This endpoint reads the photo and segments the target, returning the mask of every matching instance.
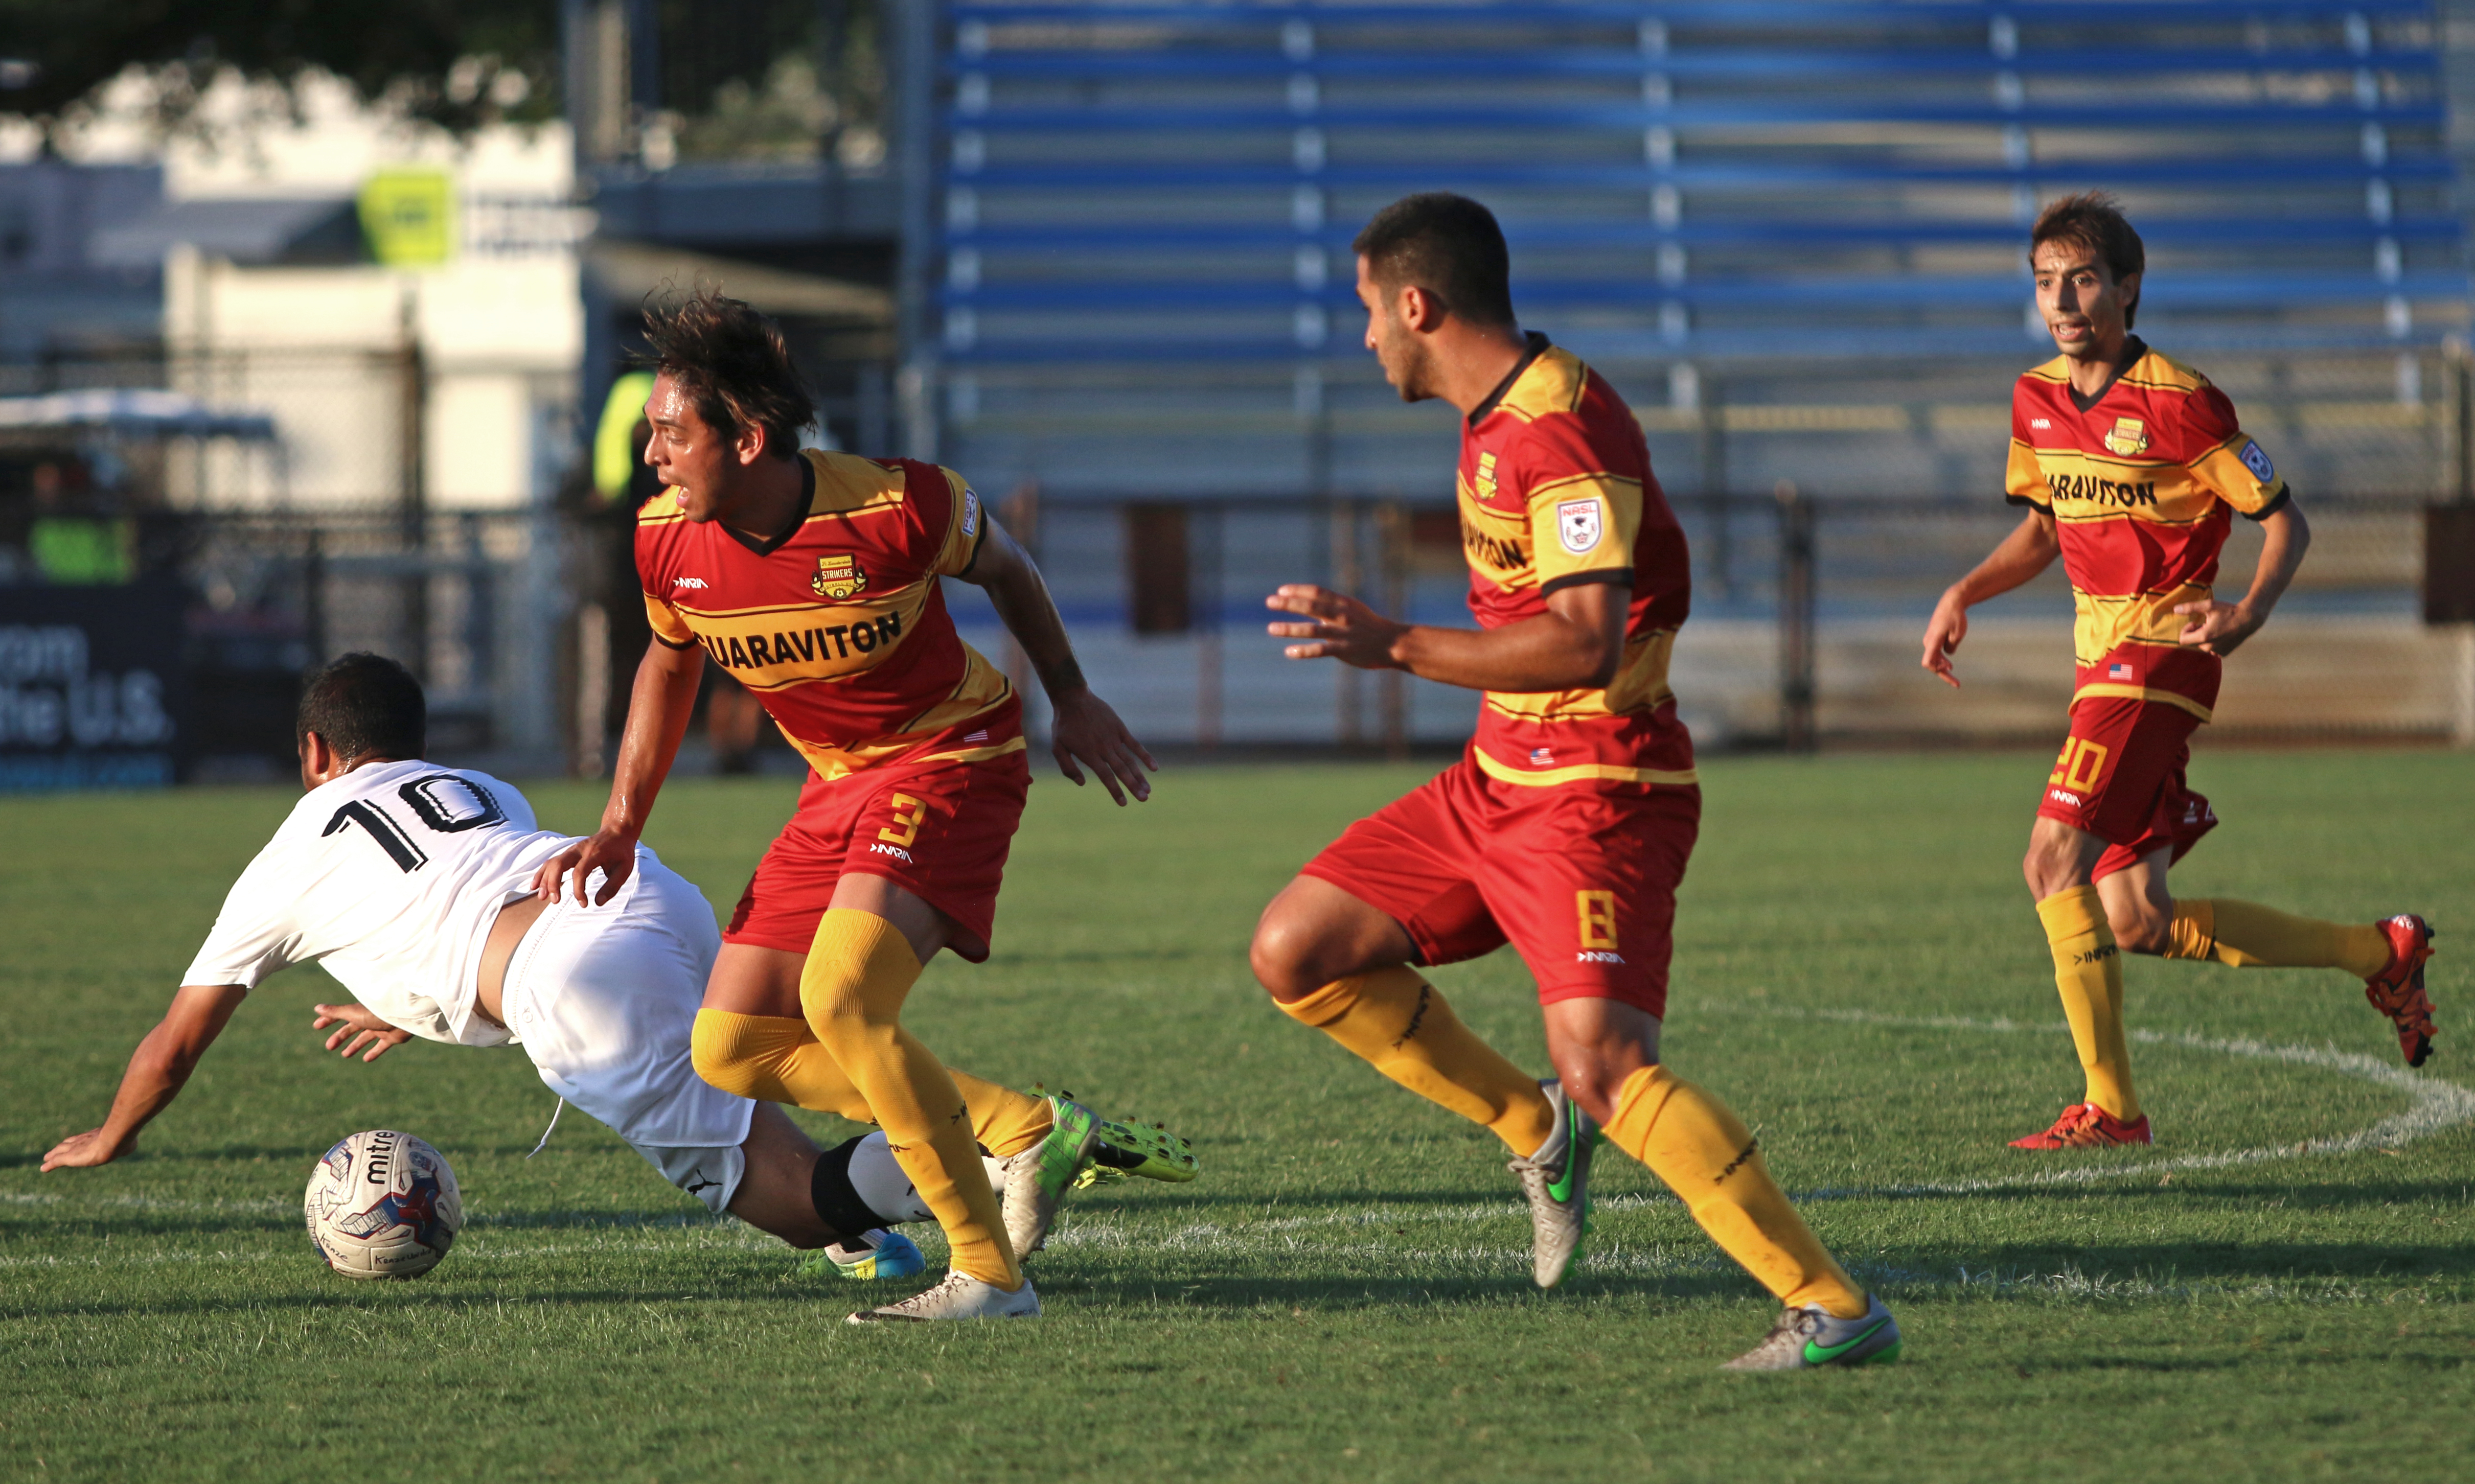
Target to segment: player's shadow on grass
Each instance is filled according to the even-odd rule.
[[[1551,1294],[1536,1287],[1524,1273],[1509,1267],[1503,1277],[1363,1276],[1318,1278],[1231,1277],[1195,1274],[1179,1277],[1035,1274],[1044,1302],[1124,1304],[1229,1312],[1304,1310],[1308,1317],[1327,1317],[1376,1309],[1499,1308],[1534,1302],[1568,1304],[1580,1299],[1638,1298],[1672,1302],[1709,1299],[1769,1300],[1757,1284],[1740,1273],[1721,1271],[1635,1276],[1577,1274]]]

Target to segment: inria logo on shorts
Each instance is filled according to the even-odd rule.
[[[674,587],[701,590],[707,589],[708,584],[701,578],[683,576],[673,579]]]
[[[2076,808],[2081,806],[2083,802],[2079,795],[2063,790],[2049,790],[2048,798],[2067,806]]]
[[[877,842],[870,845],[871,852],[884,854],[898,859],[907,864],[916,864],[909,852],[900,847],[882,842]]]
[[[1619,953],[1605,951],[1583,950],[1577,953],[1577,962],[1624,964],[1625,961]]]

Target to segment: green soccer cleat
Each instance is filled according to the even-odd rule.
[[[1196,1178],[1200,1164],[1188,1142],[1159,1125],[1143,1125],[1110,1119],[1101,1120],[1090,1160],[1076,1178],[1073,1188],[1081,1189],[1135,1178],[1172,1182],[1186,1182]]]
[[[806,1255],[794,1271],[804,1277],[837,1276],[848,1280],[869,1281],[914,1277],[925,1272],[924,1254],[909,1237],[884,1229],[875,1229],[847,1243],[833,1244]]]
[[[1017,1260],[1041,1250],[1065,1194],[1090,1161],[1101,1126],[1096,1114],[1067,1095],[1040,1093],[1051,1106],[1053,1129],[1037,1144],[1002,1160],[1005,1176],[1001,1193],[1004,1220]]]
[[[1756,1348],[1721,1367],[1735,1372],[1787,1372],[1833,1366],[1853,1366],[1897,1361],[1903,1346],[1896,1321],[1877,1298],[1869,1297],[1869,1312],[1854,1321],[1833,1318],[1819,1303],[1787,1309]]]
[[[1559,1284],[1580,1251],[1587,1226],[1587,1184],[1591,1161],[1600,1134],[1599,1125],[1564,1094],[1557,1080],[1539,1083],[1555,1113],[1554,1129],[1545,1143],[1530,1156],[1512,1159],[1507,1167],[1520,1179],[1533,1220],[1533,1278],[1543,1290]]]

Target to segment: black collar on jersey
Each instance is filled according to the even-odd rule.
[[[2136,335],[2127,336],[2122,354],[2104,385],[2094,395],[2083,398],[2074,386],[2069,390],[2076,408],[2083,414],[2091,410],[2108,394],[2124,374],[2149,352],[2144,343]]]
[[[1467,419],[1468,426],[1473,427],[1494,411],[1501,401],[1534,361],[1552,346],[1548,337],[1539,331],[1532,330],[1526,333],[1527,350],[1523,356],[1483,401],[1473,408]]]
[[[789,541],[802,526],[813,507],[816,486],[815,467],[802,451],[796,455],[802,474],[802,490],[798,509],[793,521],[783,529],[772,536],[760,540],[724,523],[722,529],[756,556],[769,555]]]

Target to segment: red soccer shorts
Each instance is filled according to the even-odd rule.
[[[2083,699],[2071,708],[2071,731],[2046,786],[2038,815],[2093,834],[2109,843],[2093,871],[2095,879],[2119,872],[2159,849],[2170,847],[2176,863],[2218,822],[2207,798],[2190,790],[2186,778],[2191,738],[2200,720],[2177,706],[2127,697],[2099,696]]]
[[[1467,756],[1431,781],[1353,826],[1303,869],[1399,921],[1428,966],[1470,960],[1511,942],[1534,977],[1542,1005],[1579,997],[1611,999],[1664,1016],[1677,890],[1698,834],[1701,799],[1698,787],[1602,790],[1585,785],[1528,787],[1490,780]]]
[[[1004,864],[1025,804],[1031,776],[1025,751],[1017,750],[988,760],[880,766],[826,783],[812,771],[801,791],[796,811],[757,865],[724,933],[724,940],[805,955],[843,874],[883,876],[953,918],[960,928],[947,946],[969,962],[986,961]]]

